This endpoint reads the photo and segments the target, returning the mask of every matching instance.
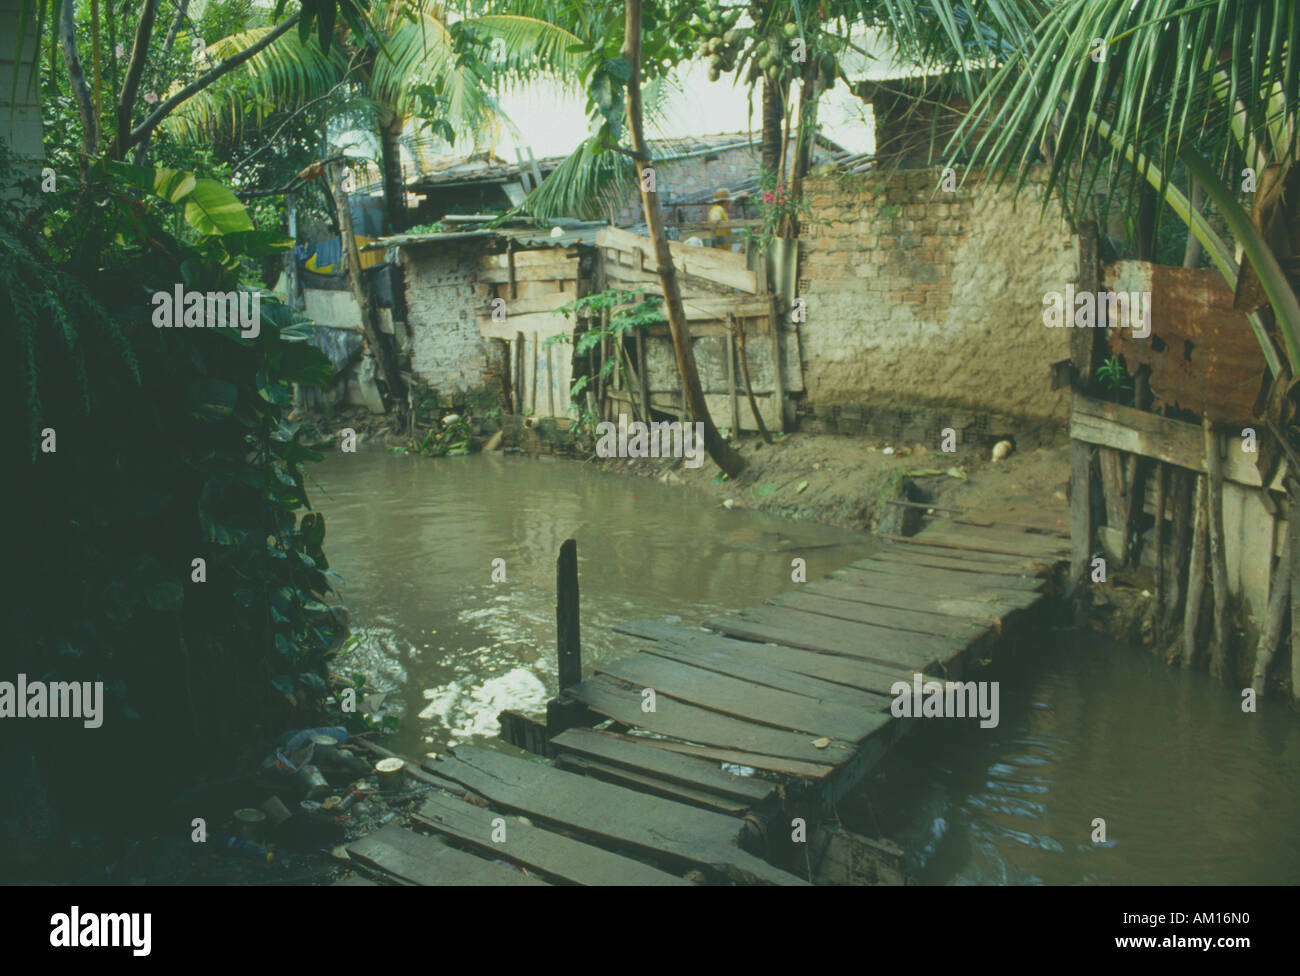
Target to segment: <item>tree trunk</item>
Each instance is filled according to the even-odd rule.
[[[696,365],[676,273],[664,227],[657,193],[647,189],[648,183],[644,176],[649,158],[642,125],[641,74],[641,0],[626,0],[626,25],[624,55],[633,67],[628,84],[628,121],[634,149],[642,202],[649,233],[654,242],[656,259],[678,366],[685,390],[688,410],[693,419],[703,425],[705,447],[710,456],[729,477],[736,477],[744,467],[743,459],[721,436],[709,415]]]
[[[378,329],[377,311],[369,300],[361,270],[359,253],[352,227],[349,197],[342,183],[342,167],[337,163],[330,163],[328,169],[330,180],[333,184],[348,276],[353,296],[358,306],[366,341],[376,359],[388,396],[387,408],[395,414],[397,429],[402,430],[407,399],[407,387],[398,364],[392,337]]]
[[[401,163],[400,139],[404,126],[404,118],[399,114],[394,114],[380,126],[381,158],[383,174],[383,188],[386,217],[390,233],[398,233],[406,228],[406,206],[405,187]]]
[[[780,162],[782,135],[782,128],[784,115],[782,91],[782,83],[774,82],[765,76],[762,85],[761,167],[763,175],[775,179]]]
[[[61,44],[72,91],[82,120],[82,131],[81,148],[82,154],[81,167],[84,176],[90,160],[96,153],[99,138],[97,115],[77,50],[73,0],[62,0],[60,23]]]

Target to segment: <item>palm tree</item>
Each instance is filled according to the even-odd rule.
[[[250,115],[260,120],[271,110],[294,110],[338,94],[343,109],[362,116],[378,137],[386,210],[393,229],[401,229],[404,191],[399,148],[409,121],[420,118],[449,143],[461,132],[478,133],[500,116],[492,93],[497,83],[537,66],[560,71],[574,66],[567,49],[579,39],[569,32],[537,18],[497,15],[451,20],[447,6],[434,0],[377,0],[371,11],[369,30],[362,33],[340,27],[327,52],[316,39],[289,32],[248,60],[244,69],[193,97],[164,124],[178,139],[197,141]],[[220,59],[259,43],[271,28],[263,26],[221,39],[208,47],[208,55]]]

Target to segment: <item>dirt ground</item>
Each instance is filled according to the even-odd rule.
[[[678,459],[614,459],[602,463],[608,469],[693,488],[730,507],[749,508],[793,518],[810,519],[849,529],[872,530],[898,509],[883,502],[909,489],[914,500],[937,508],[944,506],[1011,521],[1056,522],[1068,527],[1069,458],[1067,446],[1039,448],[992,462],[989,448],[961,448],[949,455],[922,446],[875,443],[869,438],[797,433],[783,436],[768,446],[757,436],[746,437],[739,448],[747,466],[736,480],[725,479],[710,460],[697,469],[688,469]]]

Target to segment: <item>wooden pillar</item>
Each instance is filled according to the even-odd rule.
[[[576,540],[568,539],[562,544],[557,562],[557,649],[559,685],[560,692],[581,682],[581,662],[579,616],[579,595],[576,548]]]
[[[1088,571],[1091,552],[1092,524],[1091,483],[1091,454],[1089,445],[1083,441],[1071,438],[1070,445],[1071,479],[1070,499],[1071,563],[1067,596],[1072,597]]]
[[[1208,483],[1208,533],[1214,602],[1214,631],[1210,667],[1211,674],[1218,678],[1225,675],[1228,647],[1230,618],[1223,513],[1223,491],[1222,438],[1207,416],[1203,421],[1205,437]]]
[[[1290,556],[1290,571],[1292,579],[1291,606],[1291,684],[1293,703],[1300,705],[1300,583],[1295,582],[1300,579],[1300,482],[1293,477],[1288,484],[1288,530],[1291,539]]]
[[[1191,548],[1186,599],[1184,613],[1183,651],[1182,664],[1188,669],[1196,664],[1196,639],[1205,581],[1207,510],[1207,478],[1198,474],[1196,481]]]

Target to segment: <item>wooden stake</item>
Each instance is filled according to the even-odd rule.
[[[1292,582],[1291,605],[1291,684],[1293,703],[1300,704],[1300,588],[1295,581],[1300,578],[1300,483],[1293,476],[1287,482],[1288,500],[1288,532],[1290,539],[1290,574]]]
[[[557,561],[557,648],[559,687],[561,692],[581,682],[581,662],[579,616],[579,592],[576,550],[576,539],[567,539],[562,544]]]
[[[1169,589],[1164,610],[1163,628],[1166,634],[1172,633],[1185,589],[1184,584],[1185,574],[1191,541],[1191,521],[1192,497],[1194,490],[1194,474],[1184,469],[1173,467],[1171,471],[1173,496],[1173,523],[1171,540],[1173,573],[1168,580]]]
[[[1163,647],[1163,626],[1165,591],[1165,513],[1166,495],[1169,472],[1165,464],[1156,461],[1156,488],[1154,538],[1155,572],[1154,623],[1157,647]]]
[[[635,344],[639,366],[638,383],[642,417],[647,424],[651,421],[648,364],[646,358],[646,345],[644,329],[638,327],[635,332]]]
[[[1207,510],[1207,478],[1197,474],[1194,507],[1194,518],[1184,618],[1184,649],[1182,661],[1183,667],[1190,668],[1196,664],[1196,637],[1205,583],[1206,541],[1208,515]]]
[[[759,431],[766,444],[772,444],[772,438],[759,412],[753,392],[747,361],[744,330],[742,326],[737,332],[738,342],[738,352],[741,371],[747,397]]]
[[[1214,599],[1214,633],[1211,653],[1210,672],[1215,678],[1225,675],[1229,625],[1228,587],[1223,519],[1223,469],[1220,451],[1221,438],[1207,416],[1203,421],[1206,449],[1208,490],[1209,547]]]
[[[727,361],[727,377],[730,407],[730,426],[734,437],[739,438],[740,434],[739,407],[736,378],[734,321],[729,323],[730,329],[725,338],[725,346]]]
[[[1282,539],[1282,548],[1273,572],[1272,590],[1268,605],[1265,625],[1261,633],[1256,652],[1252,687],[1257,695],[1262,695],[1265,690],[1268,669],[1276,652],[1289,605],[1292,590],[1291,557],[1292,534],[1288,527]]]
[[[525,371],[525,349],[526,341],[522,332],[516,332],[515,345],[515,359],[516,363],[515,376],[515,390],[514,413],[523,414],[527,382]]]
[[[1067,596],[1072,598],[1087,572],[1092,549],[1091,458],[1089,445],[1083,441],[1072,439],[1070,443],[1071,477],[1070,499],[1071,507],[1071,566]]]

